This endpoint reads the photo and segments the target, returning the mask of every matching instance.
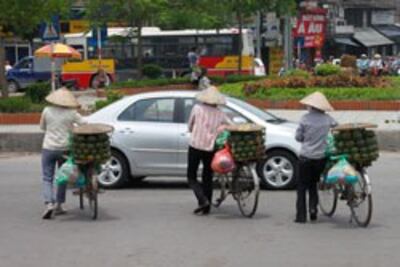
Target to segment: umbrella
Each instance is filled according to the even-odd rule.
[[[51,68],[51,80],[52,90],[55,90],[55,79],[56,81],[55,74],[55,64],[54,59],[57,58],[70,58],[81,59],[81,55],[78,51],[71,47],[67,45],[60,43],[53,43],[44,46],[36,50],[34,54],[37,57],[48,57],[52,59]]]
[[[81,55],[78,51],[71,47],[67,45],[60,43],[57,43],[53,44],[49,44],[42,47],[35,51],[35,56],[40,57],[61,58],[70,58],[81,59]]]

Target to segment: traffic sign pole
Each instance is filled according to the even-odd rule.
[[[101,28],[99,27],[97,27],[97,35],[98,51],[98,58],[101,65],[102,55],[102,48],[101,33]]]
[[[56,83],[55,70],[56,72],[55,64],[54,55],[53,57],[54,51],[54,43],[52,40],[50,47],[51,45],[51,85],[52,91],[55,91],[56,89]]]

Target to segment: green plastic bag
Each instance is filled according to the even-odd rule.
[[[329,184],[341,183],[354,184],[358,181],[359,178],[357,172],[351,164],[347,161],[346,156],[341,156],[340,158],[339,156],[339,161],[330,169],[326,177],[326,178],[325,182]]]
[[[328,158],[336,154],[337,149],[336,151],[335,140],[333,135],[330,131],[327,137],[327,146],[325,152],[325,154]]]
[[[225,130],[219,134],[216,139],[215,144],[216,149],[219,150],[223,148],[224,148],[225,144],[229,138],[230,136],[230,132],[226,130]]]
[[[58,185],[75,184],[80,174],[78,166],[76,165],[72,156],[69,156],[66,162],[62,164],[60,168],[57,170],[55,180],[56,178],[56,184]]]

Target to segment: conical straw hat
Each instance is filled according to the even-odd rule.
[[[81,106],[75,97],[67,88],[63,87],[51,93],[46,97],[46,101],[54,105],[69,108],[77,108]]]
[[[226,102],[225,97],[220,93],[216,87],[212,86],[196,95],[196,99],[201,102],[204,103],[212,105],[224,105]]]
[[[310,106],[323,111],[333,111],[334,109],[329,102],[325,96],[325,95],[318,91],[311,94],[301,100],[300,103],[305,105]]]

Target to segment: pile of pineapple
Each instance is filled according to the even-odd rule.
[[[242,162],[247,161],[260,160],[265,157],[265,130],[258,127],[252,127],[248,125],[243,125],[234,129],[230,129],[230,136],[228,142],[233,156],[235,161]]]
[[[341,155],[346,154],[350,163],[355,164],[361,167],[367,167],[371,166],[372,162],[376,161],[379,157],[379,150],[378,143],[376,135],[374,131],[361,128],[357,128],[355,129],[351,129],[341,130],[334,133],[334,140],[337,155]]]
[[[75,160],[85,162],[93,162],[98,164],[102,164],[109,160],[111,156],[110,143],[108,134],[102,133],[103,134],[98,134],[82,135],[74,134],[72,138],[72,152]]]

